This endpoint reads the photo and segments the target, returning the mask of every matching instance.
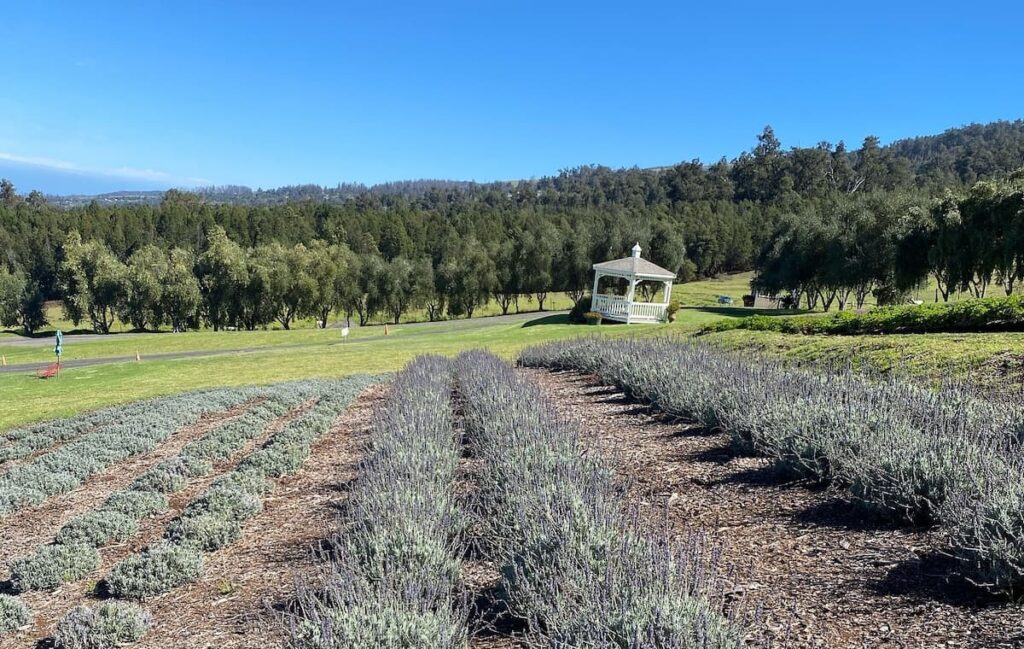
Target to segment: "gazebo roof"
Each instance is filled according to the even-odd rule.
[[[594,264],[591,268],[606,273],[620,275],[626,275],[649,279],[669,280],[675,278],[676,274],[653,263],[639,256],[640,250],[638,243],[633,249],[633,256]]]

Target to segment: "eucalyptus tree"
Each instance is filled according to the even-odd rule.
[[[63,242],[63,260],[58,271],[58,279],[64,299],[64,309],[66,316],[76,324],[88,319],[94,331],[105,334],[109,332],[114,321],[117,308],[122,302],[125,294],[126,266],[117,259],[103,243],[95,240],[84,242],[78,232],[71,232]]]
[[[12,271],[0,265],[0,325],[7,327],[18,327],[26,334],[30,334],[48,323],[45,316],[43,295],[37,284],[18,268]]]

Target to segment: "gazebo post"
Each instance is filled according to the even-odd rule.
[[[626,298],[626,324],[630,324],[633,310],[633,304],[635,293],[636,282],[635,275],[631,273],[629,277],[629,281],[630,283],[628,292]]]
[[[592,294],[592,301],[591,310],[594,310],[593,302],[595,301],[598,294],[599,284],[600,278],[604,276],[600,271],[596,271],[595,276]]]

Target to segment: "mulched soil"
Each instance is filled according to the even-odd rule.
[[[32,551],[37,545],[50,542],[64,524],[77,515],[95,509],[113,492],[125,487],[144,471],[163,460],[177,455],[185,445],[203,436],[213,428],[229,419],[236,417],[249,408],[255,402],[248,402],[222,412],[205,415],[198,422],[181,428],[165,440],[152,452],[126,459],[88,478],[80,485],[68,493],[52,497],[38,506],[20,510],[0,520],[0,529],[3,533],[0,551],[0,583],[8,578],[7,561],[11,558],[24,555]]]
[[[51,635],[57,622],[72,608],[95,598],[97,581],[107,574],[115,563],[142,549],[147,545],[162,538],[167,524],[208,487],[216,479],[232,470],[260,444],[310,407],[311,401],[303,404],[273,421],[255,438],[249,441],[229,459],[214,465],[214,469],[209,475],[189,481],[185,488],[170,497],[168,512],[140,520],[138,533],[124,543],[108,545],[100,549],[101,566],[87,578],[64,586],[53,592],[34,592],[23,594],[20,598],[31,607],[34,617],[34,626],[18,640],[22,643],[11,646],[35,646],[35,639]],[[130,474],[133,480],[145,469],[133,469]],[[169,457],[166,450],[162,449],[161,458]],[[21,554],[31,552],[30,547]],[[233,409],[236,414],[242,411]]]
[[[376,385],[366,391],[344,412],[330,432],[315,443],[310,457],[300,471],[276,481],[274,490],[264,499],[264,510],[245,524],[242,539],[216,552],[206,554],[204,574],[199,580],[146,602],[145,606],[154,616],[155,626],[136,647],[140,649],[178,647],[253,649],[280,646],[283,632],[273,610],[286,604],[294,591],[296,580],[313,578],[320,573],[316,551],[333,532],[339,507],[347,495],[347,484],[354,479],[368,434],[373,411],[385,392],[386,386]]]
[[[787,481],[775,474],[764,459],[734,455],[725,436],[682,423],[672,423],[588,376],[523,369],[541,383],[562,415],[580,425],[585,443],[608,460],[621,476],[629,498],[651,521],[666,516],[675,529],[708,531],[722,545],[723,559],[735,568],[737,576],[731,590],[744,594],[751,619],[751,644],[771,642],[777,647],[879,648],[958,647],[987,648],[1024,646],[1024,609],[981,592],[951,575],[952,561],[943,554],[943,539],[938,529],[916,530],[892,526],[828,490],[801,482]]]

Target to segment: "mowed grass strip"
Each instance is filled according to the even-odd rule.
[[[700,310],[684,310],[676,323],[641,327],[568,325],[564,315],[551,315],[539,321],[525,322],[465,321],[395,329],[386,337],[380,328],[356,330],[351,340],[342,342],[338,330],[314,332],[325,336],[324,341],[300,347],[268,347],[261,351],[167,360],[115,363],[62,370],[60,378],[40,380],[30,373],[0,373],[0,430],[28,422],[74,414],[86,410],[149,397],[215,386],[259,385],[295,379],[336,377],[356,373],[394,372],[418,355],[430,353],[452,355],[469,349],[484,348],[510,359],[524,346],[595,332],[610,336],[676,331],[691,331],[722,316]],[[213,333],[157,335],[153,337],[207,340]],[[281,335],[287,338],[292,332],[254,332],[263,336]],[[231,339],[237,332],[223,332],[222,341]]]

